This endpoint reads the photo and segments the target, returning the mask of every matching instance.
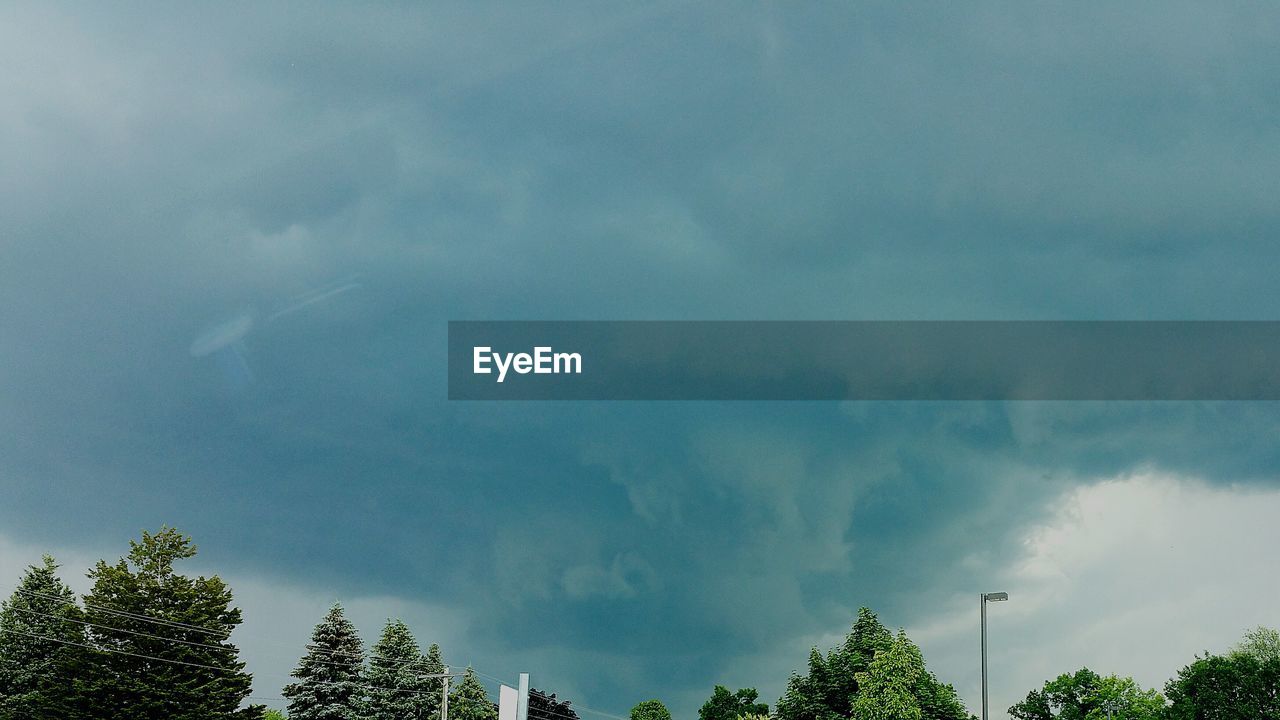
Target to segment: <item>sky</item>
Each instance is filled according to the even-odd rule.
[[[771,705],[814,646],[834,646],[864,604],[920,642],[930,667],[978,710],[977,593],[1007,590],[1011,602],[991,607],[993,717],[1046,680],[1085,665],[1159,688],[1198,652],[1225,650],[1254,624],[1278,625],[1274,522],[1280,503],[1280,409],[1272,403],[718,403],[450,403],[445,396],[447,320],[1276,319],[1280,177],[1280,12],[1259,3],[1216,7],[1174,2],[1097,6],[671,3],[215,5],[8,3],[0,11],[0,593],[45,552],[56,553],[73,588],[96,558],[118,558],[140,531],[170,524],[192,535],[202,552],[190,568],[227,577],[247,618],[236,637],[255,676],[254,697],[277,698],[313,624],[340,600],[371,640],[388,617],[404,617],[423,642],[439,642],[450,664],[473,664],[493,684],[528,670],[535,685],[612,716],[655,696],[689,720],[715,684],[756,687]]]

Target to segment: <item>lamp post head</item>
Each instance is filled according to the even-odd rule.
[[[984,593],[983,596],[984,601],[990,602],[1007,601],[1009,597],[1007,592],[997,592],[993,593]]]

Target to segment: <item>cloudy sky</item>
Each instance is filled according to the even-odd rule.
[[[237,637],[256,676],[255,697],[276,698],[311,626],[335,599],[347,604],[368,638],[392,615],[494,679],[531,671],[535,684],[610,715],[657,696],[688,720],[715,683],[757,687],[771,705],[812,645],[834,645],[863,604],[920,641],[931,667],[977,710],[977,593],[1006,589],[1013,601],[992,608],[994,716],[1045,679],[1086,665],[1158,687],[1199,651],[1225,649],[1253,624],[1280,625],[1274,518],[1280,513],[1280,408],[1266,403],[456,403],[445,401],[446,321],[466,319],[1277,319],[1280,215],[1280,13],[1267,5],[1127,4],[1121,7],[858,4],[449,4],[184,6],[8,3],[0,14],[0,592],[43,552],[57,552],[75,588],[93,559],[118,557],[140,530],[170,523],[193,535],[203,552],[192,568],[229,578],[247,617]],[[237,342],[205,354],[211,338]]]

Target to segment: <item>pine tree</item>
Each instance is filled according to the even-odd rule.
[[[379,720],[416,720],[435,717],[429,711],[432,704],[427,696],[430,691],[425,674],[432,672],[426,669],[426,659],[420,654],[419,647],[409,628],[400,620],[389,620],[378,642],[370,655],[367,682],[369,689],[368,715]]]
[[[364,656],[362,644],[354,626],[345,616],[341,605],[335,604],[313,631],[311,642],[292,675],[298,682],[287,685],[282,694],[289,701],[287,712],[290,720],[361,720],[365,717]]]
[[[472,669],[468,668],[457,688],[451,693],[448,712],[449,720],[495,720],[497,716],[497,709],[490,700],[484,687],[479,681]]]
[[[901,631],[898,635],[887,648],[876,654],[867,671],[857,674],[860,691],[852,704],[851,720],[921,720],[922,712],[914,691],[919,678],[925,673],[923,659],[919,649]]]
[[[81,612],[70,589],[57,576],[58,566],[52,557],[44,556],[42,564],[29,566],[14,594],[0,608],[0,720],[54,719],[71,720],[89,717],[81,705],[82,689],[80,679],[84,665],[90,658]]]
[[[250,693],[252,680],[228,636],[241,621],[241,611],[232,605],[232,590],[217,576],[192,578],[174,572],[174,562],[193,557],[197,551],[190,538],[167,526],[154,534],[144,532],[140,541],[131,541],[129,554],[112,566],[101,560],[88,574],[95,584],[84,600],[86,620],[93,624],[87,631],[92,644],[100,650],[86,674],[87,698],[93,717],[102,720],[221,720],[261,718],[263,706],[239,707]]]
[[[422,711],[422,720],[432,720],[440,717],[444,688],[444,677],[428,677],[423,680]],[[421,667],[423,674],[439,676],[445,672],[446,668],[440,647],[433,643],[423,657]]]

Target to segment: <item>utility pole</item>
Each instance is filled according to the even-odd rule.
[[[448,666],[444,666],[443,686],[443,692],[441,710],[441,720],[448,720],[448,707],[450,676],[450,670]]]

